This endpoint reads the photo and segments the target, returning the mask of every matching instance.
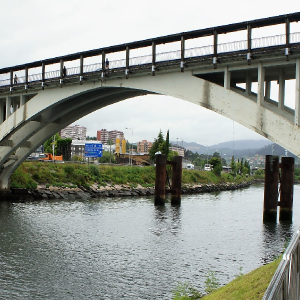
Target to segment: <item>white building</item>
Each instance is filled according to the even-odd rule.
[[[71,149],[71,157],[73,157],[75,155],[79,157],[84,158],[85,156],[85,144],[100,144],[102,143],[98,141],[84,140],[72,140]],[[104,145],[103,143],[103,151],[111,151],[113,154],[115,151],[115,145]]]
[[[61,138],[65,139],[66,138],[70,138],[73,140],[85,140],[86,138],[86,131],[87,131],[86,127],[85,127],[78,125],[70,125],[65,128],[61,130],[60,134]]]

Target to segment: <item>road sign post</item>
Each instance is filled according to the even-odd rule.
[[[85,146],[85,156],[86,158],[93,157],[102,157],[103,146],[102,143],[86,143]]]

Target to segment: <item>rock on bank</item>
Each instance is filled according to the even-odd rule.
[[[136,187],[132,187],[125,185],[120,186],[118,185],[108,185],[105,187],[98,188],[95,184],[89,187],[89,188],[81,186],[76,188],[49,187],[43,186],[38,186],[38,188],[34,190],[22,189],[12,189],[10,194],[7,198],[2,200],[23,201],[45,200],[56,199],[86,199],[93,198],[116,197],[124,197],[147,196],[154,195],[154,187],[143,187],[139,185]],[[231,183],[190,185],[182,187],[182,194],[195,194],[219,191],[232,190],[243,188],[250,186],[252,182],[244,182],[240,183]]]

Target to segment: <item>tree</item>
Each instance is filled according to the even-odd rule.
[[[98,160],[99,163],[116,163],[115,159],[112,155],[111,157],[111,153],[108,151],[103,151],[102,153],[102,157],[99,157]]]
[[[163,154],[165,146],[165,141],[162,133],[161,130],[160,131],[157,138],[155,140],[149,152],[150,159],[151,161],[155,161],[155,153],[160,151]]]
[[[234,156],[232,156],[230,167],[231,167],[231,174],[234,176],[236,176],[237,168],[235,161]]]
[[[209,162],[213,167],[213,173],[218,176],[220,176],[221,173],[223,168],[222,167],[221,159],[217,157],[212,157],[209,161]]]
[[[53,136],[49,138],[44,144],[44,152],[47,153],[53,153],[53,143],[54,141]],[[56,133],[55,136],[54,154],[55,155],[57,155],[57,140],[61,139],[60,138],[59,133]]]
[[[166,140],[164,144],[163,154],[165,154],[168,158],[169,150],[169,145],[170,147],[169,138],[169,130],[167,131]]]
[[[71,138],[68,138],[64,139],[57,139],[57,155],[61,155],[63,156],[63,160],[68,161],[72,160],[71,159],[71,148],[72,140]]]
[[[213,157],[215,157],[220,158],[220,154],[218,152],[214,152]]]

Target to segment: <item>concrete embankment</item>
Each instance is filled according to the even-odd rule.
[[[60,199],[87,199],[92,198],[115,197],[121,197],[144,196],[154,195],[154,187],[143,187],[139,185],[136,187],[132,187],[125,185],[108,185],[104,187],[98,188],[97,185],[93,185],[88,188],[84,187],[70,188],[38,186],[38,188],[34,190],[20,189],[12,189],[12,193],[10,199],[14,201],[32,201],[37,200]],[[219,191],[233,190],[247,187],[251,185],[251,182],[244,182],[240,183],[231,183],[190,185],[182,187],[182,194],[196,194]]]

